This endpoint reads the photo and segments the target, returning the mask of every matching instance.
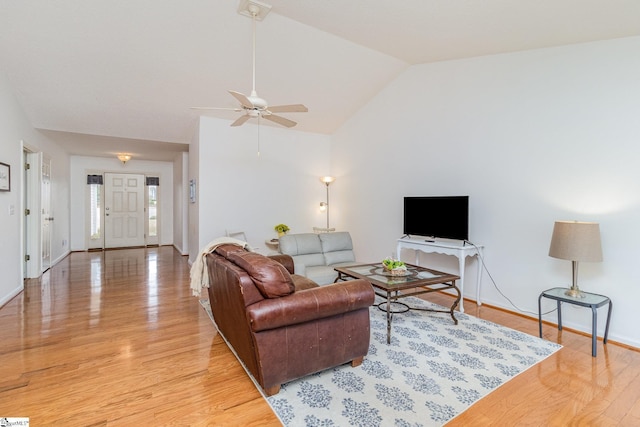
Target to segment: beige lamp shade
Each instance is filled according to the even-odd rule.
[[[602,254],[599,224],[594,222],[564,221],[555,221],[549,252],[549,256],[556,258],[573,261],[602,262]]]

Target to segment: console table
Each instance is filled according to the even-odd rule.
[[[451,242],[427,241],[423,238],[415,238],[407,237],[398,239],[397,248],[397,259],[401,259],[401,253],[402,249],[411,249],[416,251],[415,264],[419,266],[419,252],[428,253],[435,253],[454,256],[458,258],[459,264],[459,289],[464,297],[464,277],[466,257],[478,256],[478,275],[476,293],[476,303],[481,306],[480,294],[481,284],[482,262],[481,258],[484,246],[478,245],[466,245],[461,242]],[[464,312],[463,299],[461,299],[459,307],[459,312]]]

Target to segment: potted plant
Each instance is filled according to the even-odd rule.
[[[280,237],[286,234],[290,229],[286,224],[279,224],[275,226],[274,229],[278,234],[279,238]]]

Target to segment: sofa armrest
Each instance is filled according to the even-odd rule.
[[[284,266],[290,274],[294,274],[295,273],[294,264],[293,258],[289,255],[285,254],[277,254],[275,255],[269,255],[268,258],[272,259],[278,262]]]
[[[373,304],[375,295],[371,285],[367,280],[358,279],[296,292],[290,295],[278,298],[267,299],[258,302],[247,307],[247,312],[253,332],[256,332],[288,326],[345,313],[368,307]]]

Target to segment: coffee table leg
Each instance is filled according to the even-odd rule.
[[[456,299],[451,307],[450,313],[455,325],[457,325],[459,321],[455,318],[454,311],[456,307],[457,307],[461,300],[461,292],[455,284],[455,280],[452,283],[453,288],[454,288],[458,295]],[[463,311],[461,305],[461,312]]]
[[[387,323],[387,344],[390,344],[391,328],[392,315],[391,310],[391,305],[390,292],[387,292],[387,305],[386,309]]]

